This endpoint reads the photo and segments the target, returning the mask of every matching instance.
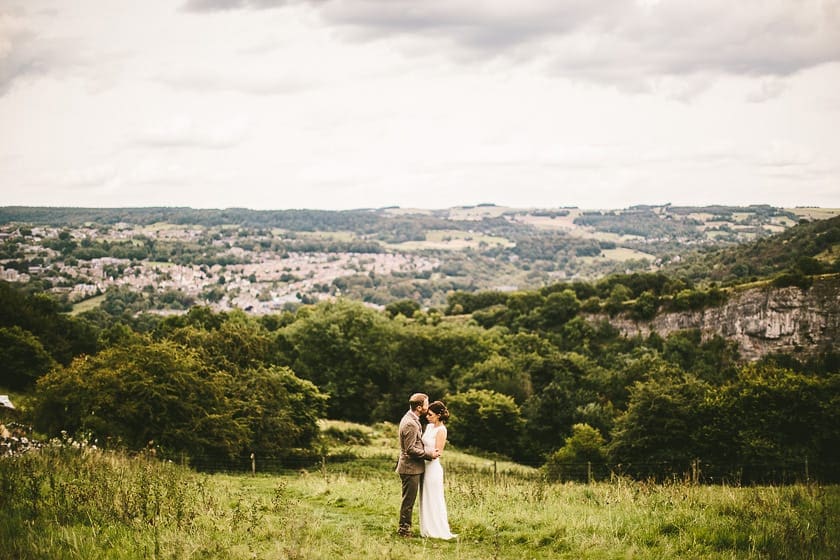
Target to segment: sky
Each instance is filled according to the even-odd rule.
[[[705,205],[710,204],[840,207],[840,0],[173,0],[0,0],[0,205],[108,207],[170,206],[267,209],[441,208],[489,203],[520,208],[622,208],[639,204]]]

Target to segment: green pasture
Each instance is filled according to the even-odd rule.
[[[351,242],[361,239],[361,237],[352,231],[316,231],[314,232],[295,232],[295,238],[301,240],[308,239],[322,241],[330,241]]]
[[[89,298],[74,304],[72,310],[70,314],[75,315],[97,308],[100,304],[104,302],[106,298],[104,294]]]
[[[840,215],[840,208],[828,208],[806,207],[796,207],[792,208],[785,208],[785,210],[790,212],[799,217],[811,220],[817,220],[828,219]]]
[[[602,251],[603,257],[582,257],[581,259],[586,262],[590,262],[598,259],[605,258],[609,260],[617,261],[621,262],[629,260],[648,260],[652,261],[655,259],[654,255],[633,249],[619,247],[614,249],[603,249]]]
[[[207,230],[206,226],[199,224],[190,224],[187,226],[180,224],[165,222],[156,222],[151,224],[146,225],[139,228],[139,232],[146,234],[153,234],[159,232],[166,232],[190,230],[199,231]],[[236,224],[219,224],[219,229],[236,229],[240,226]]]
[[[477,248],[483,243],[487,245],[497,245],[507,247],[515,246],[515,243],[503,237],[487,235],[476,232],[457,230],[429,230],[424,241],[410,241],[394,244],[389,244],[385,246],[392,250],[403,251],[415,251],[436,249],[443,250],[461,250],[469,248]]]
[[[367,427],[343,423],[325,423],[325,442],[331,450],[322,462],[279,472],[262,472],[257,459],[255,472],[204,474],[154,458],[102,452],[68,442],[21,456],[0,458],[0,538],[8,558],[105,559],[307,559],[366,558],[545,559],[657,559],[670,558],[737,559],[789,558],[832,559],[840,557],[840,486],[807,485],[742,487],[693,485],[678,481],[664,485],[619,478],[594,484],[546,483],[535,470],[447,448],[444,457],[447,502],[452,530],[460,535],[454,542],[395,536],[400,481],[392,469],[396,455],[394,425]]]

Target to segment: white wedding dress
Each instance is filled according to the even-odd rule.
[[[420,500],[420,536],[443,539],[451,539],[457,537],[450,530],[444,495],[444,472],[439,459],[435,459],[431,461],[426,461]],[[437,430],[446,428],[442,426],[437,429],[433,424],[428,424],[422,437],[425,449],[428,453],[434,450]]]

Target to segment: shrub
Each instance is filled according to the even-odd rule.
[[[589,481],[596,478],[603,478],[607,471],[605,463],[606,459],[605,440],[598,430],[586,424],[575,424],[572,429],[574,434],[566,439],[564,446],[550,456],[544,467],[547,479],[554,481]]]
[[[287,368],[272,367],[247,370],[239,374],[217,370],[197,351],[168,340],[150,342],[141,338],[127,345],[109,348],[96,355],[77,358],[69,367],[56,369],[39,380],[34,412],[35,426],[44,433],[54,436],[64,430],[70,433],[89,432],[104,445],[121,444],[132,450],[143,449],[152,440],[164,456],[178,458],[185,454],[192,458],[228,462],[251,452],[278,457],[292,449],[310,447],[318,436],[317,418],[324,412],[324,398],[310,382],[299,379]]]
[[[449,436],[453,444],[510,455],[522,432],[523,422],[519,408],[512,397],[492,391],[474,389],[445,398],[451,414]]]

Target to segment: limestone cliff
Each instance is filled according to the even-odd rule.
[[[830,277],[815,278],[812,286],[806,290],[795,287],[763,287],[734,292],[723,306],[698,311],[663,313],[648,321],[636,321],[623,317],[613,317],[608,320],[628,336],[641,335],[645,336],[654,331],[664,337],[675,331],[687,329],[700,329],[705,339],[717,334],[727,339],[737,341],[743,359],[755,360],[769,353],[785,352],[801,359],[829,349],[840,352],[840,276],[834,275]]]

